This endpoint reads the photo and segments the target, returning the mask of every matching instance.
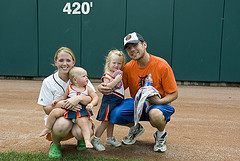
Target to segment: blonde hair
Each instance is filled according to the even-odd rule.
[[[110,72],[110,68],[109,65],[111,61],[112,55],[116,55],[122,57],[122,65],[121,69],[122,71],[125,64],[126,58],[126,57],[124,53],[122,51],[115,49],[116,50],[111,50],[108,54],[106,58],[106,64],[105,62],[104,72]]]
[[[66,47],[63,47],[59,48],[56,52],[54,57],[54,61],[57,61],[58,57],[58,54],[62,51],[66,52],[67,53],[72,57],[73,61],[75,61],[75,56],[71,49],[70,49]]]
[[[69,78],[72,83],[73,83],[73,78],[79,75],[80,74],[82,73],[80,72],[86,71],[84,68],[80,67],[72,67],[74,68],[70,69],[69,74]]]

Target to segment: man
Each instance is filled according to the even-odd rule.
[[[157,129],[154,135],[155,140],[154,151],[159,152],[165,152],[167,149],[166,145],[167,135],[165,131],[165,127],[168,121],[170,121],[170,117],[175,111],[173,107],[169,105],[172,102],[177,99],[178,95],[177,87],[174,75],[172,70],[168,63],[163,59],[152,55],[147,52],[147,44],[141,35],[135,32],[134,32],[127,35],[124,39],[124,46],[129,56],[132,60],[126,64],[123,70],[123,78],[124,88],[126,89],[129,87],[131,98],[125,100],[110,113],[110,122],[117,124],[130,126],[129,135],[123,138],[122,142],[127,145],[133,145],[136,141],[136,137],[141,135],[145,130],[139,122],[136,126],[133,126],[134,118],[134,99],[137,92],[144,84],[146,77],[151,73],[153,81],[152,86],[158,90],[161,98],[156,95],[149,98],[149,101],[152,105],[146,113],[146,105],[145,105],[141,116],[140,121],[149,121],[152,126]],[[105,94],[111,93],[112,89],[107,88],[103,83],[98,86],[99,91]]]

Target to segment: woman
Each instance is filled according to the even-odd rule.
[[[48,115],[54,108],[51,104],[52,101],[63,95],[67,87],[70,83],[69,76],[68,74],[70,69],[75,65],[75,57],[73,53],[69,48],[65,47],[61,47],[56,51],[54,58],[54,63],[57,68],[57,72],[51,75],[44,79],[42,85],[38,101],[38,104],[42,105],[43,109],[46,114],[44,118],[46,124],[47,119]],[[51,134],[47,135],[46,139],[52,142],[49,149],[49,158],[61,158],[62,154],[60,148],[60,141],[69,139],[74,136],[78,141],[77,150],[86,150],[85,144],[81,130],[77,124],[73,124],[71,120],[61,117],[56,120],[53,126]],[[74,110],[78,110],[82,108],[77,104],[80,102],[85,105],[91,101],[91,97],[87,96],[79,95],[79,96],[68,99],[63,107],[69,109]],[[91,136],[93,133],[93,124],[91,120],[89,120],[89,124],[91,131]],[[93,86],[89,80],[88,86],[95,90]]]

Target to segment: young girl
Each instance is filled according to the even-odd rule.
[[[47,120],[46,127],[40,134],[40,136],[43,136],[51,132],[51,130],[57,118],[64,116],[64,118],[66,118],[71,119],[74,123],[76,122],[80,128],[81,128],[84,139],[85,140],[86,148],[93,148],[92,143],[91,145],[90,138],[91,134],[90,133],[89,123],[89,118],[92,114],[91,109],[92,111],[92,107],[97,105],[98,101],[98,97],[96,93],[90,88],[87,86],[88,82],[87,71],[80,67],[74,67],[70,70],[69,74],[70,80],[73,84],[68,85],[66,92],[61,96],[52,102],[52,106],[55,106],[55,110],[54,108],[49,115]],[[70,110],[65,108],[64,109],[62,108],[65,102],[65,99],[77,96],[78,95],[82,95],[89,96],[93,99],[92,100],[86,107],[82,105],[82,109],[77,111]]]
[[[91,142],[97,151],[104,151],[105,149],[101,142],[101,137],[105,129],[107,128],[107,137],[106,144],[108,145],[112,145],[116,147],[122,146],[120,142],[116,141],[113,135],[114,124],[108,121],[108,115],[115,107],[121,103],[124,98],[124,88],[122,82],[122,75],[121,75],[125,62],[125,56],[123,52],[118,50],[111,50],[108,55],[106,59],[105,70],[105,72],[102,78],[102,82],[108,87],[109,87],[113,89],[113,93],[109,95],[104,95],[102,99],[102,103],[97,116],[97,120],[102,121],[100,125],[98,126],[94,137]],[[120,73],[121,74],[118,74],[114,79],[114,75],[116,75],[116,73]],[[116,86],[118,86],[118,89],[116,89]],[[119,82],[120,84],[120,89],[119,86]],[[118,71],[121,70],[120,72]]]

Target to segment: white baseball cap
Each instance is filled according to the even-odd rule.
[[[134,33],[129,33],[128,35],[124,37],[124,49],[126,45],[126,44],[131,43],[138,43],[140,41],[144,42],[144,40],[142,36],[136,32],[132,32]]]

